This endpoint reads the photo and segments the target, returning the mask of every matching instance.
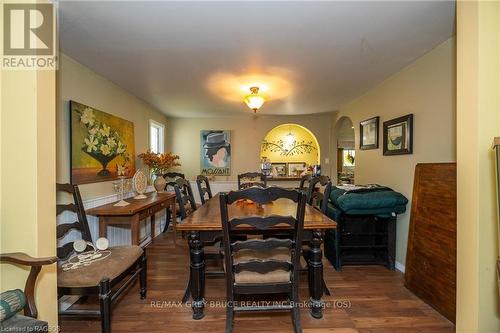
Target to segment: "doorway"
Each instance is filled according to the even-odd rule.
[[[337,141],[336,139],[337,157],[337,164],[336,168],[337,172],[337,184],[354,184],[356,156],[355,155],[355,133],[353,124],[350,118],[345,116],[340,118],[337,122],[335,130]]]

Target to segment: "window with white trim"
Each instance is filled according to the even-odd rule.
[[[163,153],[164,151],[164,136],[165,126],[162,124],[153,120],[150,120],[149,135],[150,133],[150,150],[155,153]]]

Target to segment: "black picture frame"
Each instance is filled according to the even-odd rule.
[[[360,143],[359,147],[361,150],[365,150],[378,149],[379,147],[379,116],[375,116],[377,117],[370,118],[360,122]],[[373,143],[369,143],[367,144],[364,139],[364,132],[366,128],[370,125],[374,125],[375,131],[374,136],[375,134],[375,142]]]
[[[386,156],[398,155],[413,154],[413,114],[409,114],[407,115],[390,120],[383,123],[383,155]],[[388,137],[390,136],[389,131],[398,131],[398,129],[401,133],[401,135],[393,138]],[[394,148],[395,145],[399,145],[401,148]]]

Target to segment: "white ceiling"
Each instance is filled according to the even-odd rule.
[[[62,1],[59,5],[61,51],[169,115],[178,117],[246,115],[250,110],[241,102],[224,98],[227,89],[234,89],[217,80],[230,78],[229,82],[235,82],[241,74],[262,74],[286,83],[288,88],[269,89],[269,100],[258,113],[268,114],[307,114],[334,111],[347,102],[351,101],[447,39],[454,34],[455,14],[455,3],[443,1],[400,1],[378,2],[374,1],[328,2],[137,2],[87,2]]]

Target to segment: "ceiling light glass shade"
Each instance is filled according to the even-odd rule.
[[[284,138],[284,145],[286,149],[289,149],[294,146],[293,145],[295,141],[295,137],[292,133],[288,133]]]
[[[250,109],[251,109],[255,112],[263,105],[265,101],[264,97],[260,96],[258,93],[259,88],[257,87],[251,87],[250,90],[253,93],[245,97],[244,101]]]

